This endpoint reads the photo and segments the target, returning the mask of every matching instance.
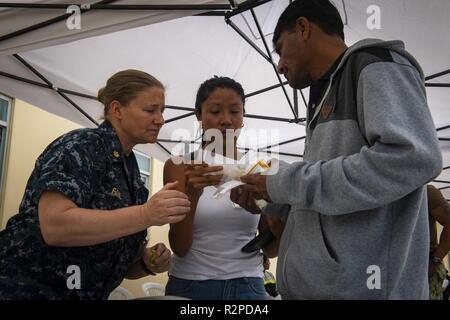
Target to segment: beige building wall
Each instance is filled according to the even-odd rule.
[[[6,179],[4,185],[1,196],[0,229],[4,228],[8,219],[13,215],[17,213],[25,188],[28,179],[34,167],[35,161],[49,143],[62,134],[74,129],[81,128],[78,124],[54,115],[20,100],[14,99],[12,105],[12,111],[10,119],[9,132],[9,136],[7,147],[5,174]]]

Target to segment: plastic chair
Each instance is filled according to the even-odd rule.
[[[174,296],[165,296],[165,286],[162,285],[158,283],[149,282],[145,282],[147,283],[142,284],[142,289],[144,292],[145,296],[146,297],[134,299],[137,300],[190,300],[190,299],[182,297]]]
[[[127,289],[123,287],[119,286],[111,292],[108,298],[108,300],[128,300],[133,299],[135,298],[133,294]]]
[[[165,295],[165,286],[162,285],[162,284],[151,282],[144,282],[141,287],[146,297],[150,297],[163,296]]]

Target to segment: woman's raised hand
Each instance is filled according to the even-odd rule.
[[[223,166],[209,166],[205,163],[202,164],[198,164],[186,165],[185,170],[185,186],[186,194],[190,196],[199,197],[202,193],[204,188],[208,186],[215,186],[219,185],[222,179],[223,175]]]
[[[184,219],[186,215],[190,210],[190,206],[191,204],[186,194],[177,190],[178,185],[178,181],[173,181],[175,182],[168,183],[159,191],[149,199],[146,203],[142,205],[142,216],[146,225],[151,226],[160,226],[169,223],[176,223]]]

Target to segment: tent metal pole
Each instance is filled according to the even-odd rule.
[[[59,92],[60,90],[61,92],[77,96],[89,99],[98,101],[98,98],[94,96],[77,92],[71,90],[63,89],[59,88]]]
[[[244,117],[264,120],[268,120],[284,122],[293,123],[297,123],[306,121],[306,119],[304,118],[291,119],[285,118],[273,117],[258,115],[248,114],[244,114]],[[178,106],[166,105],[165,107],[168,109],[178,110],[185,111],[190,111],[193,115],[197,111],[193,108],[180,107]],[[184,116],[188,116],[187,114]]]
[[[193,16],[200,16],[198,17],[206,16],[210,16],[225,17],[226,11],[208,11],[210,12],[199,13],[201,14],[196,14]]]
[[[450,181],[440,180],[432,180],[433,182],[442,183],[450,183]]]
[[[289,82],[285,81],[281,83],[283,84],[278,84],[261,89],[245,95],[245,99],[246,98],[263,93],[280,87],[283,85],[289,84],[287,83]],[[307,109],[307,107],[308,103],[307,103],[303,93],[302,90],[299,90],[304,104]],[[298,105],[298,101],[297,99],[297,103]],[[298,112],[297,113],[298,115]]]
[[[444,71],[434,74],[433,74],[429,76],[425,77],[425,80],[429,80],[445,75],[450,73],[450,69]]]
[[[66,19],[71,15],[69,14],[64,14],[66,15],[59,16],[31,26],[21,29],[5,35],[1,36],[0,37],[0,42],[9,39],[19,36],[24,34],[47,26],[61,21]]]
[[[261,151],[272,148],[273,147],[279,146],[287,144],[298,141],[302,140],[306,138],[306,136],[302,136],[302,137],[292,139],[275,144],[264,147],[258,149],[258,151]]]
[[[159,142],[170,143],[181,143],[196,144],[200,144],[193,141],[171,140],[169,139],[157,139],[157,144],[170,154],[172,154]],[[269,154],[273,154],[289,156],[303,158],[303,156],[298,154],[286,153],[282,152],[262,151],[261,152]],[[238,147],[239,150],[252,151],[258,152],[258,150],[247,148]]]
[[[38,86],[52,90],[54,90],[53,87],[47,84],[40,83],[36,81],[24,78],[0,71],[0,76],[2,76],[33,85]],[[303,118],[293,119],[283,118],[255,115],[249,114],[245,114],[244,117],[265,120],[278,121],[283,122],[294,123],[303,122],[307,120]],[[86,98],[97,101],[97,98],[93,96],[65,89],[59,88],[58,87],[58,91],[61,92]],[[178,106],[166,105],[165,107],[168,109],[178,110],[185,111],[189,111],[193,114],[195,114],[195,109],[193,108],[180,107]]]
[[[293,88],[293,94],[294,108],[295,114],[299,115],[298,104],[298,94],[297,89]]]
[[[246,35],[229,19],[225,19],[226,23],[232,27],[232,29],[236,31],[245,41],[257,51],[266,61],[271,62],[271,60],[269,56],[267,55]]]
[[[210,11],[194,15],[196,16],[211,16],[230,17],[246,11],[253,7],[259,6],[272,0],[250,0],[236,5],[231,11],[229,6],[219,4],[205,5],[200,4],[198,5],[136,5],[109,5],[107,0],[104,5],[102,2],[88,6],[83,6],[79,4],[73,4],[82,7],[81,13],[90,10],[127,10],[154,11],[161,10],[172,11],[179,10],[177,11],[208,10]],[[9,3],[1,2],[0,7],[1,8],[48,9],[66,10],[71,4],[47,4],[25,3]],[[57,17],[51,20],[32,26],[37,29],[45,26],[68,18],[70,15],[68,14],[63,17]],[[31,29],[26,28],[4,36],[6,38],[0,37],[0,41],[7,39],[7,36],[12,37],[34,30],[29,27]]]
[[[75,108],[87,118],[93,123],[97,126],[99,126],[99,123],[96,121],[88,114],[83,110],[73,101],[65,94],[57,91],[60,96],[61,96],[67,101]]]
[[[162,10],[167,11],[184,11],[207,10],[229,10],[231,6],[220,4],[202,4],[182,5],[178,4],[160,5],[119,5],[94,5],[89,6],[91,10],[128,10],[151,11],[158,11]]]
[[[264,1],[256,0],[250,0],[237,5],[237,9],[224,11],[211,11],[198,14],[194,15],[197,16],[219,16],[224,17],[229,19],[230,18],[234,16],[242,13],[248,10],[252,7],[257,7],[268,2],[273,1],[271,0],[262,0]]]
[[[263,93],[280,87],[283,85],[285,85],[289,83],[286,81],[284,82],[281,83],[283,84],[278,84],[261,89],[245,95],[245,98],[247,98]],[[303,93],[302,90],[299,90],[302,97],[303,103],[304,103],[306,108],[307,108],[307,103],[306,101]],[[296,98],[297,104],[297,115],[298,113],[298,98]],[[298,122],[301,122],[306,120],[302,120]]]
[[[192,112],[196,110],[193,108],[189,108],[176,106],[170,105],[169,105],[164,106],[168,109],[178,110],[185,111],[192,111]]]
[[[72,4],[78,6],[85,10],[129,10],[152,11],[164,10],[167,11],[177,11],[209,10],[211,11],[198,14],[195,16],[226,16],[231,17],[238,14],[271,1],[273,0],[252,0],[244,2],[240,4],[231,4],[235,1],[230,0],[230,6],[226,5],[218,4],[179,5],[175,4],[169,5],[124,5],[94,4],[87,6],[83,6],[79,4]],[[11,8],[34,9],[51,9],[64,10],[68,8],[71,4],[54,4],[20,3],[10,3],[2,2],[0,4],[0,8]]]
[[[161,10],[168,11],[173,11],[178,10],[178,11],[201,10],[229,10],[231,6],[227,5],[215,4],[182,5],[178,4],[166,5],[120,5],[112,5],[100,3],[98,4],[92,4],[88,6],[84,6],[79,4],[48,4],[26,3],[0,3],[0,8],[13,8],[36,9],[52,9],[63,10],[67,9],[71,5],[78,6],[85,10],[130,10],[153,11]]]
[[[69,13],[65,14],[33,25],[13,32],[2,36],[0,36],[0,42],[9,39],[16,37],[29,32],[34,31],[58,22],[65,20],[71,16],[73,14]],[[105,4],[113,2],[118,0],[104,0],[97,3],[95,4]],[[87,11],[88,10],[82,9],[80,11],[81,14]]]
[[[306,109],[308,107],[308,103],[307,103],[303,93],[302,90],[299,90],[302,97],[303,102],[305,106]]]
[[[46,78],[27,62],[23,58],[16,54],[13,55],[17,59],[35,74],[42,80],[46,83],[46,85],[33,81],[26,81],[26,82],[48,88],[48,89],[52,89],[62,96],[78,110],[90,120],[97,125],[99,124],[94,120],[78,106],[71,99],[67,97],[61,89],[54,87],[52,83],[46,79]],[[190,113],[173,118],[164,122],[169,123],[177,120],[191,116],[195,114],[195,112],[190,112]],[[64,90],[69,93],[80,95],[84,97],[96,100],[98,99],[94,97],[87,95],[82,95],[75,92],[68,90]],[[175,107],[178,109],[186,109],[188,108]],[[174,108],[172,105],[167,108]],[[28,79],[23,79],[26,80]]]
[[[450,83],[425,83],[425,87],[450,87]]]
[[[225,16],[226,19],[229,19],[234,16],[242,13],[251,9],[255,8],[264,4],[273,1],[271,0],[248,0],[238,5],[237,9],[232,10],[232,11],[226,13]]]
[[[256,150],[247,148],[238,147],[239,150],[251,151],[260,152],[271,154],[285,155],[290,156],[303,158],[303,156],[301,155],[289,153],[280,152],[270,151],[266,151],[259,149]],[[173,140],[170,139],[160,139],[156,140],[159,142],[170,143],[180,143],[195,144],[199,144],[198,142],[194,141]],[[295,139],[298,140],[299,138]]]
[[[1,71],[0,72],[0,76],[2,76],[19,81],[37,86],[39,86],[45,88],[52,89],[51,87],[46,84],[41,83],[36,81],[24,78],[17,76]]]
[[[48,80],[38,71],[25,60],[20,56],[17,54],[13,54],[14,57],[18,60],[30,70],[36,75],[49,86],[53,88],[53,84]]]
[[[230,6],[232,10],[235,9],[237,9],[237,6],[234,0],[229,0]]]
[[[49,89],[54,90],[52,87],[47,84],[45,84],[32,80],[17,76],[1,71],[0,72],[0,76],[2,76],[33,85],[38,86]],[[59,91],[65,93],[77,96],[94,100],[97,100],[97,98],[93,96],[86,94],[81,93],[61,88],[58,88]]]
[[[293,123],[297,123],[306,121],[306,119],[304,118],[291,119],[287,118],[283,118],[266,116],[249,114],[244,114],[244,117],[249,118],[264,120],[268,120],[275,121]],[[195,115],[195,109],[175,106],[166,105],[166,108],[169,109],[185,111],[191,111],[193,115],[194,113]]]
[[[306,121],[306,119],[304,118],[291,119],[274,117],[264,116],[256,115],[244,114],[244,117],[249,118],[264,120],[277,121],[281,122],[296,123],[300,123]]]
[[[440,190],[449,189],[450,187],[450,186],[444,186],[446,187],[437,188]],[[449,169],[450,169],[450,166],[446,166],[448,167],[445,167],[441,170],[443,171]],[[438,180],[434,180],[435,182],[446,183],[448,182],[446,182],[440,181]],[[449,182],[447,183],[450,183],[450,180]]]
[[[282,84],[278,84],[265,88],[261,89],[245,95],[246,98],[266,92],[282,86]],[[286,81],[282,83],[285,84],[287,84],[287,81]]]
[[[169,119],[165,121],[165,124],[175,121],[195,115],[195,112],[189,112],[189,113]]]
[[[93,123],[98,126],[99,125],[97,121],[96,121],[88,114],[83,110],[72,100],[64,93],[59,91],[60,90],[56,87],[47,79],[41,74],[25,60],[21,57],[15,53],[14,57],[17,59],[31,71],[41,79],[58,94],[62,97]]]
[[[280,84],[282,84],[282,81],[279,72],[278,74],[277,66],[273,63],[271,52],[268,46],[263,32],[260,26],[259,22],[253,9],[250,9],[252,15],[263,43],[267,53],[270,59],[269,61],[271,64],[274,70]],[[286,88],[282,85],[282,89],[291,110],[293,114],[295,119],[299,118],[293,107],[290,99],[287,93]]]
[[[171,156],[172,156],[172,153],[159,142],[157,140],[156,144],[160,147],[167,153]]]
[[[447,126],[440,127],[435,130],[438,131],[444,130],[450,128],[450,125],[445,125]]]

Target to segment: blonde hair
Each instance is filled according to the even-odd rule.
[[[105,87],[101,88],[98,92],[97,98],[104,106],[104,117],[106,118],[112,101],[117,100],[121,105],[126,106],[143,90],[153,87],[158,87],[164,90],[163,84],[157,79],[148,73],[138,70],[128,69],[116,73],[108,79]]]

